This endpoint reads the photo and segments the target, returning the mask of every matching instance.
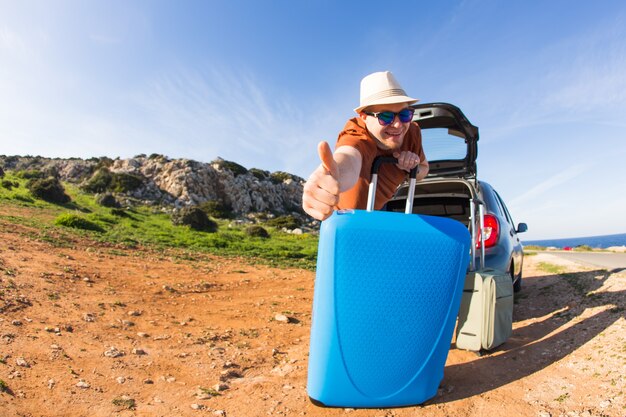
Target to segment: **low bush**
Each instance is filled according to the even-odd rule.
[[[217,232],[218,228],[218,224],[214,221],[208,218],[207,214],[203,210],[196,206],[192,207],[185,207],[178,211],[172,214],[172,223],[175,225],[186,225],[195,230],[213,233]]]
[[[114,160],[108,157],[104,156],[97,158],[97,163],[95,167],[96,171],[102,168],[106,168],[108,169],[114,162]]]
[[[5,175],[5,173],[2,167],[0,167],[0,178],[3,178]]]
[[[104,232],[104,229],[98,224],[78,215],[71,213],[64,213],[55,218],[55,224],[58,225],[78,229],[95,231],[100,232]]]
[[[115,173],[112,178],[111,187],[112,191],[122,193],[131,191],[135,190],[143,185],[143,179],[139,176],[134,174],[122,173]]]
[[[285,216],[280,216],[266,221],[266,225],[277,228],[282,229],[280,228],[285,228],[291,230],[295,229],[301,226],[300,221],[291,215],[283,215]]]
[[[18,178],[27,179],[41,179],[45,177],[44,173],[43,173],[39,170],[22,170],[15,173],[15,174]]]
[[[80,187],[85,191],[92,193],[102,193],[107,191],[114,177],[107,167],[100,167],[94,174],[87,182]]]
[[[113,208],[120,208],[121,206],[119,202],[117,200],[113,195],[109,193],[104,193],[106,194],[99,195],[96,199],[96,203],[104,207]]]
[[[266,239],[270,237],[270,236],[266,229],[261,226],[257,225],[253,225],[246,228],[246,234],[251,237],[257,237]]]
[[[203,203],[199,206],[206,214],[212,217],[220,219],[230,219],[235,217],[233,211],[231,204],[221,202],[219,201],[211,200]]]
[[[247,173],[249,171],[244,167],[234,162],[221,159],[217,160],[212,162],[218,165],[221,169],[222,168],[226,169],[230,171],[236,176],[243,175]]]
[[[110,191],[122,193],[132,191],[140,187],[144,182],[143,178],[138,175],[125,173],[112,173],[107,167],[100,167],[87,182],[80,187],[85,191],[91,193],[103,193],[107,191]]]
[[[148,159],[151,160],[159,160],[164,162],[168,162],[169,160],[170,159],[166,156],[161,154],[154,153],[150,155],[149,155]]]
[[[58,179],[54,177],[50,177],[46,178],[34,179],[29,180],[26,186],[34,197],[44,200],[51,203],[60,204],[68,203],[71,199],[65,192],[63,187]]]
[[[45,168],[42,173],[42,178],[49,177],[51,177],[60,178],[60,174],[57,167],[55,166],[51,166]]]
[[[270,178],[273,183],[280,184],[290,179],[293,179],[293,176],[286,172],[278,171],[270,174]]]
[[[18,188],[20,184],[16,181],[6,180],[8,179],[3,179],[0,183],[0,185],[4,188],[8,190],[10,190],[13,188]]]
[[[251,168],[248,172],[261,181],[266,180],[270,177],[270,173],[267,171],[262,170],[255,168]]]

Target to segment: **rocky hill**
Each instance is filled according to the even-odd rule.
[[[19,171],[39,171],[55,176],[64,181],[92,190],[104,192],[113,191],[118,199],[128,205],[143,204],[177,208],[213,201],[229,208],[235,215],[244,216],[250,213],[303,214],[301,207],[301,198],[304,179],[284,172],[272,173],[254,168],[248,169],[236,163],[219,158],[209,163],[204,163],[187,159],[170,159],[161,155],[154,154],[149,156],[141,155],[127,159],[93,158],[85,160],[74,158],[66,159],[23,156],[0,156],[0,169]],[[117,186],[112,186],[111,177],[118,180]],[[107,184],[100,184],[107,178]]]

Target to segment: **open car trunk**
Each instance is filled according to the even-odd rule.
[[[434,179],[416,183],[413,209],[413,213],[418,214],[446,217],[459,221],[469,228],[470,226],[470,200],[475,197],[472,184],[468,181],[463,179],[447,179],[439,181]],[[408,187],[400,187],[397,193],[386,205],[386,210],[400,212],[404,212],[406,203]]]

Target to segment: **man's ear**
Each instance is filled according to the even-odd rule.
[[[367,116],[364,112],[360,112],[359,115],[360,118],[365,121],[365,120]]]

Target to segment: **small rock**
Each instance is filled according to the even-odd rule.
[[[95,321],[95,317],[94,314],[90,313],[85,313],[83,316],[83,320],[87,322],[93,322]]]
[[[226,412],[223,410],[214,410],[213,413],[214,415],[219,416],[225,417],[226,416]]]
[[[611,401],[610,400],[606,400],[599,403],[599,405],[600,408],[606,408],[610,406],[611,405]]]
[[[156,403],[160,404],[164,402],[163,400],[158,397],[154,397],[153,399],[154,403]]]
[[[129,316],[133,316],[138,317],[136,316],[141,316],[142,312],[140,311],[131,311],[127,312],[128,317]]]
[[[282,314],[276,314],[274,318],[276,321],[284,323],[289,323],[289,321],[290,321],[288,317]]]
[[[121,320],[122,325],[126,327],[130,327],[135,325],[135,323],[131,321],[125,320]]]
[[[53,379],[49,379],[47,383],[48,389],[53,389],[56,383],[57,382]]]
[[[144,381],[143,379],[143,384],[154,384],[154,381],[151,379],[145,379]]]
[[[108,357],[113,358],[124,356],[124,352],[121,351],[114,347],[111,347],[110,349],[104,352],[104,356]]]
[[[150,336],[146,333],[142,332],[138,332],[137,335],[139,337],[146,338]]]
[[[127,380],[125,379],[127,378],[119,376],[121,377],[117,377],[116,380],[118,384],[122,384]]]
[[[63,326],[63,330],[65,330],[67,332],[72,333],[74,329],[72,328],[74,327],[68,324],[67,324]]]
[[[22,367],[29,368],[30,366],[30,364],[22,357],[18,357],[16,360],[16,365]]]
[[[541,411],[538,413],[538,417],[551,417],[551,414],[549,412],[545,411]]]
[[[90,388],[90,384],[81,379],[80,379],[78,383],[77,382],[76,387],[83,389],[87,389]]]
[[[60,346],[56,344],[52,344],[51,346],[50,344],[50,348],[53,350],[61,350],[61,347]]]
[[[203,405],[195,403],[193,403],[192,405],[191,403],[191,408],[195,410],[201,410],[205,408]]]
[[[213,389],[218,392],[227,390],[228,388],[229,390],[229,386],[225,384],[217,384],[215,385],[214,385]]]
[[[243,376],[239,373],[233,370],[225,370],[227,371],[222,371],[220,374],[220,381],[225,382],[231,379],[240,378]]]
[[[133,348],[132,353],[136,355],[147,355],[146,351],[144,349],[138,348]]]
[[[22,324],[22,322],[18,320],[13,320],[11,323],[12,325],[17,326],[21,326]]]

